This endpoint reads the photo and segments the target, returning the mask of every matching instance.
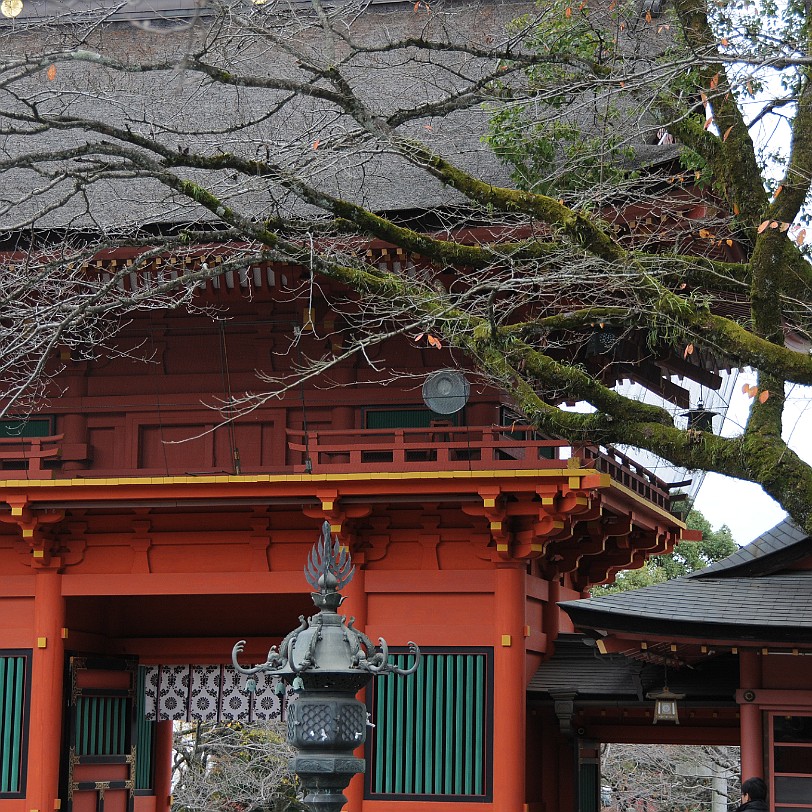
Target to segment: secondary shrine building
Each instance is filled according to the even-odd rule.
[[[376,725],[367,744],[368,774],[352,782],[350,810],[370,812],[408,808],[563,812],[597,805],[595,743],[580,736],[548,689],[527,693],[539,668],[573,626],[557,602],[582,597],[588,588],[690,536],[671,508],[668,485],[614,450],[578,447],[540,437],[513,422],[498,391],[474,384],[464,409],[448,416],[430,412],[412,381],[387,385],[364,359],[333,369],[330,386],[305,384],[227,424],[214,406],[229,394],[257,389],[256,369],[285,372],[299,357],[289,349],[292,326],[298,325],[304,355],[331,351],[323,336],[331,312],[281,293],[299,271],[292,267],[258,267],[243,275],[225,272],[199,291],[199,304],[228,305],[228,320],[214,320],[205,312],[151,312],[135,317],[119,336],[120,353],[91,362],[56,357],[55,395],[28,421],[4,420],[0,450],[0,812],[160,812],[170,805],[172,724],[174,719],[247,720],[284,715],[284,706],[268,684],[250,698],[230,666],[230,650],[237,639],[249,640],[242,662],[256,662],[312,609],[302,566],[325,518],[351,551],[357,570],[343,609],[366,634],[398,646],[416,639],[426,656],[416,677],[381,684],[367,696]],[[405,340],[395,346],[399,366],[422,381],[426,373],[455,364],[448,351]],[[97,271],[109,271],[126,257],[106,257]],[[395,253],[379,247],[381,263],[399,261]]]

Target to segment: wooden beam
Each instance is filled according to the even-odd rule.
[[[722,377],[716,373],[702,368],[683,359],[676,356],[671,355],[664,358],[658,359],[654,362],[658,366],[671,373],[689,378],[704,387],[717,390],[722,386]]]
[[[690,394],[688,390],[672,382],[667,378],[663,377],[660,369],[652,363],[645,363],[638,366],[630,367],[622,373],[631,380],[638,383],[645,388],[659,395],[680,408],[690,409]]]

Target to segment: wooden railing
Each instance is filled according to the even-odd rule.
[[[491,470],[560,468],[571,455],[580,459],[582,465],[610,475],[615,481],[664,509],[670,510],[672,500],[669,489],[674,487],[616,449],[580,445],[574,446],[563,440],[540,439],[533,430],[526,427],[457,427],[436,425],[428,428],[406,429],[287,431],[289,449],[299,458],[293,460],[296,470],[329,473],[368,471],[393,472],[453,470]]]
[[[348,471],[361,469],[394,471],[439,470],[446,468],[480,470],[522,468],[561,467],[560,450],[570,446],[565,441],[529,438],[529,432],[502,427],[456,427],[439,425],[426,428],[358,430],[328,430],[307,432],[288,430],[288,444],[290,449],[301,454],[300,465],[309,459],[313,470]]]
[[[582,465],[610,475],[614,481],[662,508],[671,511],[674,500],[669,491],[677,486],[666,482],[617,449],[571,444],[563,440],[541,439],[531,428],[510,426],[461,427],[434,425],[426,428],[358,430],[287,430],[289,458],[283,469],[319,473],[396,472],[458,470],[479,471],[483,470],[548,469],[565,467],[569,457],[577,457]],[[72,471],[58,471],[64,459],[83,460],[84,476],[108,474],[87,466],[93,454],[87,446],[63,446],[63,434],[45,437],[0,438],[0,479],[43,479],[73,475]],[[130,475],[143,476],[145,471],[137,468]],[[115,475],[126,476],[127,472],[118,470]]]
[[[573,452],[586,462],[593,462],[596,470],[610,475],[613,480],[667,510],[671,510],[673,500],[669,490],[686,483],[668,483],[658,477],[649,470],[613,447],[598,448],[591,446],[582,446]]]
[[[52,478],[52,470],[43,467],[44,460],[57,460],[61,453],[61,443],[64,435],[53,435],[45,437],[0,438],[0,477],[8,479],[14,478],[43,479]]]

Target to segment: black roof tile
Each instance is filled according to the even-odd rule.
[[[787,518],[780,523],[728,557],[688,576],[690,578],[704,578],[734,569],[747,568],[754,573],[759,570],[765,571],[775,566],[780,566],[784,561],[775,561],[774,558],[779,558],[791,552],[792,548],[805,542],[804,549],[798,551],[798,555],[803,555],[805,550],[812,552],[808,534],[794,523],[793,519]]]

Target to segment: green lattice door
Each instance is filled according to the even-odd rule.
[[[136,787],[136,728],[134,722],[137,682],[137,664],[135,660],[124,659],[71,657],[68,689],[67,760],[64,771],[69,812],[132,812],[134,791]]]

